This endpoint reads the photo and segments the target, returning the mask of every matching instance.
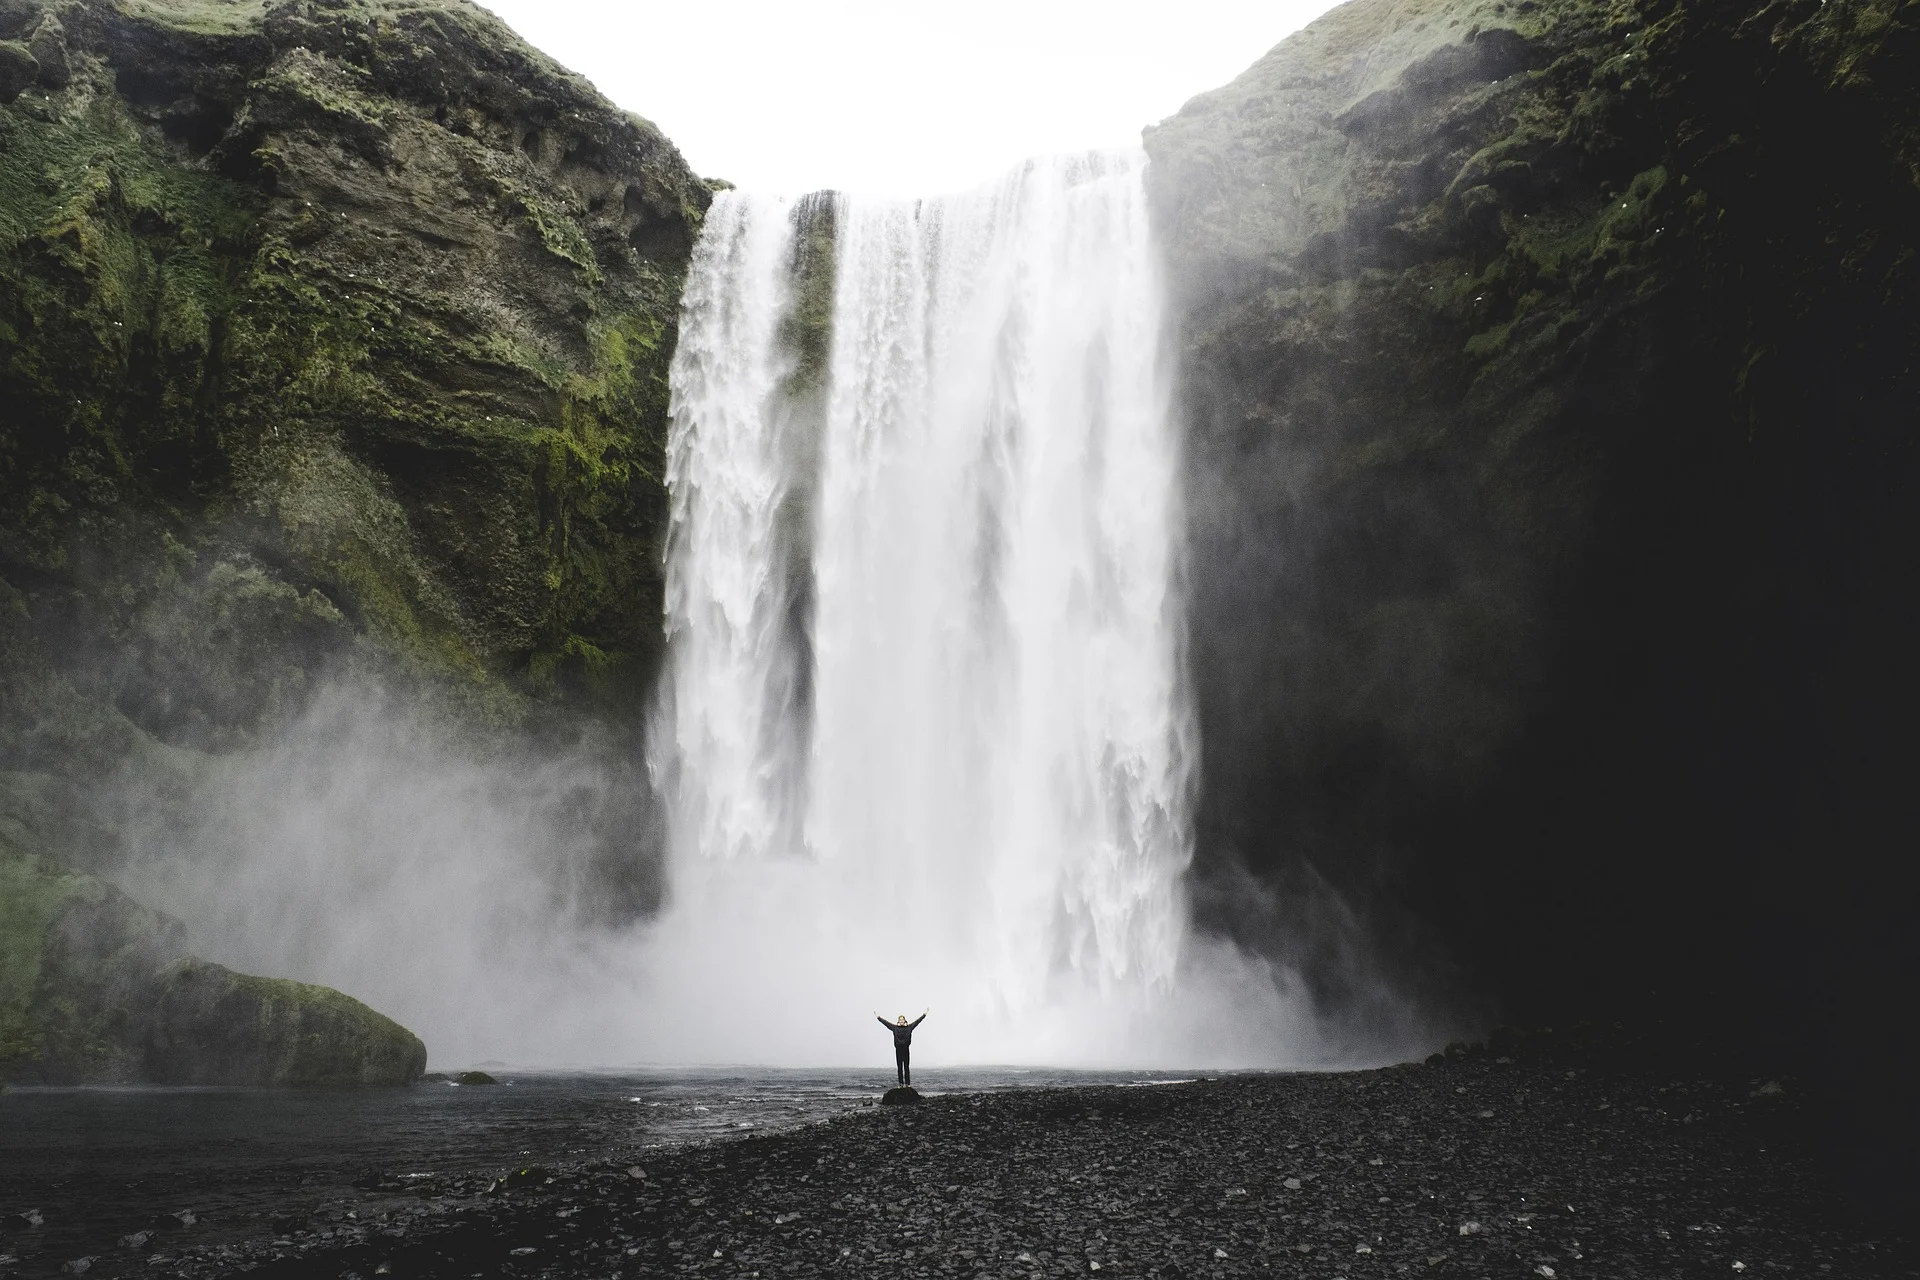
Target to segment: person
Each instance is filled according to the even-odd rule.
[[[910,1086],[910,1047],[913,1030],[922,1022],[930,1011],[930,1007],[910,1023],[904,1014],[899,1014],[896,1022],[890,1023],[875,1011],[875,1018],[892,1033],[894,1041],[898,1082],[902,1086]]]

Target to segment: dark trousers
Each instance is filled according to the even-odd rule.
[[[898,1083],[902,1085],[910,1085],[909,1047],[896,1045],[896,1060]]]

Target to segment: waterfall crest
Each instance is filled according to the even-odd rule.
[[[1163,345],[1163,303],[1137,154],[1034,160],[991,188],[918,202],[837,197],[829,210],[728,191],[717,197],[693,260],[672,380],[667,674],[654,752],[671,817],[672,900],[652,939],[664,958],[657,1016],[691,1028],[700,1000],[736,1011],[682,1047],[694,1057],[829,1062],[870,1057],[865,1012],[935,1009],[954,1041],[945,1056],[970,1060],[1137,1061],[1181,1056],[1154,1033],[1191,994],[1178,990],[1190,950],[1182,877],[1192,853],[1189,802],[1196,753],[1181,672],[1177,458]],[[819,216],[831,217],[832,303],[826,359],[805,370],[796,270]]]

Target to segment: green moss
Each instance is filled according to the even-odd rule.
[[[333,988],[289,980],[239,974],[189,957],[171,964],[158,977],[155,1004],[158,1018],[147,1057],[156,1079],[174,1084],[259,1084],[302,1087],[345,1087],[405,1084],[418,1079],[425,1069],[426,1049],[418,1037],[396,1022]]]
[[[158,966],[179,952],[178,924],[136,904],[102,879],[63,868],[40,851],[55,833],[47,828],[45,807],[31,794],[52,780],[0,775],[0,963],[0,1078],[125,1079],[137,1078],[136,1032],[143,986]]]
[[[272,469],[262,478],[262,500],[294,549],[324,575],[332,596],[352,608],[361,626],[380,642],[434,670],[476,682],[486,680],[487,669],[461,631],[459,607],[415,554],[406,512],[368,467],[325,438],[307,438],[268,448],[263,455]]]
[[[515,192],[515,199],[524,211],[527,222],[536,232],[547,251],[578,269],[584,283],[591,287],[599,285],[603,278],[589,242],[576,221],[530,192]]]
[[[86,891],[88,878],[55,872],[36,857],[21,851],[13,838],[0,825],[0,1075],[8,1062],[37,1058],[45,1050],[48,1026],[37,1007],[41,994],[44,956],[49,932],[71,903]]]
[[[163,28],[198,35],[220,36],[241,35],[257,29],[264,17],[267,7],[265,0],[116,0],[118,7],[130,16]]]
[[[615,110],[480,9],[448,0],[361,0],[277,9],[235,0],[123,0],[116,21],[67,26],[73,82],[0,108],[0,395],[13,417],[0,428],[0,557],[73,590],[120,644],[145,633],[141,618],[211,602],[204,576],[225,562],[284,578],[304,617],[334,613],[369,643],[355,652],[503,713],[578,671],[597,689],[643,678],[656,650],[668,364],[684,256],[708,193],[654,128]],[[558,170],[522,153],[529,130],[549,136],[573,158]]]
[[[12,803],[33,780],[0,773],[0,1001],[0,1077],[67,1083],[156,1079],[161,1082],[275,1085],[354,1085],[404,1083],[424,1070],[425,1048],[406,1028],[333,988],[281,979],[243,975],[182,955],[179,925],[142,907],[99,878],[63,869],[35,851],[43,838],[30,815],[35,806]]]
[[[108,524],[122,519],[127,498],[151,482],[188,482],[212,465],[198,400],[214,358],[214,329],[233,302],[238,265],[261,202],[255,193],[215,175],[187,168],[138,130],[112,98],[94,96],[50,118],[15,109],[0,114],[8,161],[0,166],[0,392],[9,404],[15,429],[0,433],[0,527],[42,567],[57,568],[65,561],[64,531],[79,511]]]

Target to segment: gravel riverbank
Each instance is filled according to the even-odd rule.
[[[463,1276],[952,1276],[1369,1277],[1406,1275],[1519,1277],[1904,1276],[1920,1274],[1912,1248],[1856,1229],[1794,1143],[1796,1091],[1763,1081],[1720,1083],[1462,1055],[1431,1065],[1326,1075],[1256,1075],[1152,1087],[1094,1087],[932,1097],[920,1108],[875,1108],[792,1132],[582,1162],[460,1178],[404,1191],[375,1177],[363,1198],[280,1224],[279,1239],[197,1248],[174,1236],[146,1245],[142,1273],[287,1277]]]

